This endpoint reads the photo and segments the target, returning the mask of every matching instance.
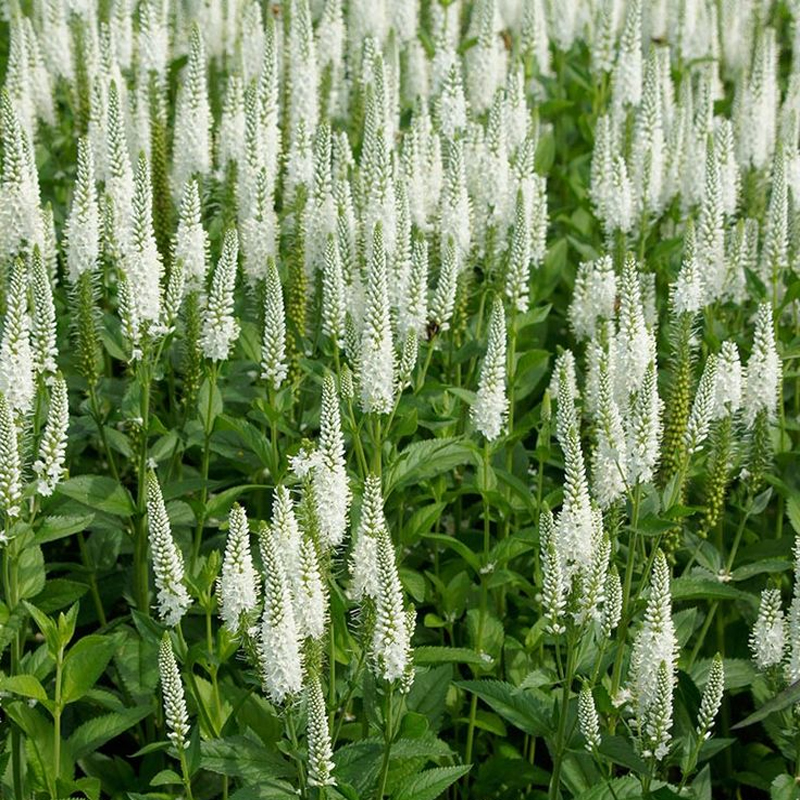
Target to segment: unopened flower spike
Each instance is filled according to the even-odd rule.
[[[698,715],[696,731],[699,738],[703,740],[710,737],[713,724],[721,705],[725,681],[724,666],[722,656],[718,652],[712,660],[709,669],[707,682],[702,697]]]
[[[597,751],[601,743],[601,739],[598,716],[591,690],[588,686],[584,686],[581,690],[578,699],[578,719],[580,730],[585,740],[585,748],[591,752]]]
[[[334,769],[332,745],[324,696],[319,676],[315,675],[310,678],[307,689],[308,705],[308,756],[309,784],[316,787],[336,786],[336,780],[332,773]]]

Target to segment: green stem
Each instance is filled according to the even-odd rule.
[[[386,786],[390,756],[392,739],[393,738],[392,731],[393,721],[392,717],[393,691],[393,684],[390,684],[388,689],[387,696],[385,725],[384,736],[385,743],[381,769],[376,800],[380,800],[384,797]]]
[[[204,429],[204,442],[201,466],[201,477],[203,482],[198,513],[198,521],[194,539],[192,554],[192,562],[196,563],[199,558],[206,515],[206,510],[208,495],[208,477],[210,462],[210,444],[213,427],[212,415],[213,411],[213,402],[216,386],[217,372],[216,363],[212,362],[209,372],[209,384],[208,399]]]
[[[302,760],[299,755],[299,743],[294,722],[293,711],[291,707],[287,707],[285,717],[287,731],[294,750],[294,756],[298,766],[298,773],[299,793],[301,798],[307,797],[305,770]]]
[[[634,563],[638,544],[638,523],[641,498],[641,484],[637,484],[633,492],[632,505],[631,533],[629,539],[629,543],[623,591],[623,600],[621,620],[617,636],[619,647],[615,660],[612,676],[612,686],[611,697],[614,698],[618,692],[621,678],[622,664],[625,648],[624,648],[630,616],[630,605]]]
[[[18,603],[17,590],[17,561],[11,551],[15,543],[9,540],[10,529],[9,518],[6,516],[4,524],[6,545],[3,550],[3,578],[5,599],[10,613],[14,611]],[[15,798],[23,798],[22,763],[22,742],[19,727],[15,724],[11,725],[11,735],[12,751],[11,755],[12,777]],[[19,631],[12,636],[11,645],[10,676],[18,675],[21,656],[21,645]]]
[[[576,646],[570,635],[567,642],[567,663],[564,681],[562,685],[562,696],[559,715],[559,723],[556,742],[553,769],[548,796],[550,800],[557,800],[560,796],[560,779],[566,742],[568,711],[572,683],[576,664]]]
[[[488,604],[488,598],[487,575],[481,575],[481,591],[478,627],[476,639],[476,650],[480,653],[482,649],[482,643]],[[473,694],[471,699],[469,720],[465,750],[465,763],[471,763],[473,755],[474,737],[477,715],[477,695]],[[483,539],[483,566],[487,567],[489,560],[491,527],[490,522],[490,504],[484,491],[483,496],[483,518],[484,522]],[[489,441],[484,441],[483,459],[484,477],[488,474],[490,466],[490,450]],[[465,792],[468,785],[468,776],[464,777],[464,786]]]
[[[61,760],[61,730],[62,702],[62,675],[64,648],[62,644],[58,651],[56,663],[55,690],[53,716],[54,724],[53,745],[54,774],[57,781],[60,776]],[[59,795],[54,794],[54,800]]]
[[[91,384],[88,391],[92,415],[95,421],[103,450],[106,456],[111,473],[115,481],[119,482],[119,474],[117,466],[105,432],[105,427],[100,410],[95,385]]]

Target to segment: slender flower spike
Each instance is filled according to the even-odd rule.
[[[31,337],[32,353],[36,375],[45,375],[48,380],[57,370],[56,360],[58,356],[56,316],[51,281],[46,265],[40,254],[39,248],[35,246],[30,264],[30,281],[32,285],[33,311]]]
[[[377,573],[378,593],[375,603],[375,624],[371,649],[375,672],[377,676],[388,682],[405,680],[410,667],[409,657],[411,632],[408,627],[403,602],[402,589],[398,573],[394,549],[387,528],[383,527],[378,533],[377,542]]]
[[[185,699],[184,690],[178,666],[175,658],[169,633],[165,631],[161,641],[158,660],[164,709],[164,718],[169,729],[168,737],[179,751],[186,749],[190,732],[189,719]]]
[[[711,420],[717,420],[729,415],[735,414],[741,406],[742,398],[742,368],[737,347],[733,341],[726,341],[722,344],[717,364],[713,404],[711,414]]]
[[[328,548],[336,548],[340,546],[346,533],[351,496],[346,467],[344,438],[342,434],[338,395],[335,379],[330,373],[324,377],[320,419],[319,463],[314,470],[312,478],[316,512],[322,541]]]
[[[547,629],[553,635],[564,633],[566,629],[562,621],[565,612],[566,602],[566,590],[555,540],[555,524],[552,512],[546,507],[540,516],[539,524],[540,534],[540,559],[543,577],[542,605],[548,622]]]
[[[578,700],[578,719],[580,730],[585,740],[585,746],[588,751],[593,752],[597,750],[601,743],[601,738],[599,726],[599,720],[591,690],[588,686],[584,686],[581,690]]]
[[[456,299],[458,274],[458,260],[454,241],[451,236],[442,247],[441,264],[438,281],[431,302],[431,317],[441,331],[448,330],[454,311]]]
[[[334,235],[330,234],[327,239],[324,252],[323,265],[323,288],[322,319],[323,331],[333,342],[337,347],[341,347],[344,340],[346,305],[345,291],[340,254]]]
[[[159,615],[163,623],[169,627],[174,627],[179,623],[192,603],[184,582],[184,566],[182,554],[174,541],[160,486],[155,473],[151,471],[147,476],[147,504],[149,535],[156,587],[158,591],[157,598]]]
[[[662,661],[658,667],[655,699],[647,709],[646,715],[639,718],[639,734],[642,750],[642,755],[660,761],[669,753],[673,712],[673,688],[674,678],[672,674],[672,667],[666,661]]]
[[[77,172],[72,208],[65,227],[65,237],[67,241],[67,260],[68,278],[74,283],[85,272],[95,271],[99,255],[100,237],[100,214],[96,196],[93,155],[87,139],[81,138],[78,143]]]
[[[47,419],[38,452],[38,457],[33,466],[33,470],[37,477],[37,492],[43,496],[50,496],[62,478],[67,444],[67,432],[69,424],[69,410],[67,385],[63,377],[59,376],[53,380]]]
[[[206,66],[203,39],[197,23],[192,26],[190,37],[190,47],[186,79],[180,92],[176,111],[174,153],[174,183],[179,193],[188,179],[195,174],[205,175],[209,172],[211,165],[210,135],[212,120],[205,75]]]
[[[251,556],[248,521],[245,510],[238,504],[234,504],[229,515],[229,527],[221,574],[218,583],[220,613],[226,628],[234,634],[239,628],[242,618],[254,610],[258,602],[258,578]]]
[[[0,351],[0,388],[14,415],[25,415],[30,409],[35,395],[34,366],[30,343],[31,320],[28,311],[27,277],[24,263],[21,258],[16,258],[12,267],[6,300],[7,307]]]
[[[482,366],[477,397],[471,409],[471,417],[477,429],[491,442],[499,437],[504,427],[508,411],[508,399],[506,393],[506,324],[502,300],[498,296],[494,301],[491,314],[487,352]]]
[[[387,414],[391,409],[394,393],[394,347],[390,315],[386,255],[381,224],[377,223],[374,228],[372,254],[369,264],[366,303],[360,350],[361,406],[365,413]]]
[[[163,270],[162,259],[157,247],[153,226],[152,205],[153,200],[150,170],[145,155],[141,152],[137,166],[132,206],[132,220],[129,239],[123,249],[123,268],[126,279],[133,290],[130,298],[136,310],[136,317],[142,321],[155,322],[159,320],[161,313],[161,281]]]
[[[234,307],[234,293],[237,271],[238,249],[238,238],[235,229],[229,229],[225,235],[222,253],[214,274],[208,299],[201,345],[205,357],[215,362],[227,360],[232,347],[239,335],[239,324],[233,315]]]
[[[604,636],[608,637],[611,633],[619,624],[621,617],[623,600],[623,596],[621,580],[616,566],[613,564],[606,578],[602,619],[602,631]]]
[[[22,498],[21,475],[21,467],[16,428],[13,417],[12,411],[4,395],[0,392],[0,509],[7,519],[16,517],[19,513]]]
[[[531,239],[529,222],[522,189],[519,189],[516,197],[515,215],[510,254],[506,277],[506,293],[513,307],[521,313],[526,313],[528,309],[528,302],[531,255]]]
[[[757,667],[761,670],[766,670],[783,662],[786,640],[786,624],[784,615],[781,605],[781,595],[779,589],[763,589],[758,615],[750,637],[750,647]]]
[[[379,590],[377,575],[377,558],[378,540],[380,532],[386,528],[386,521],[384,517],[380,478],[374,475],[368,475],[365,481],[360,520],[354,538],[350,561],[350,570],[352,581],[350,595],[355,601],[367,597],[373,599],[377,598]]]
[[[260,539],[265,578],[264,607],[261,628],[261,655],[264,689],[272,702],[280,704],[301,691],[303,680],[303,662],[298,631],[293,606],[289,579],[283,557],[274,538],[266,528],[262,528]]]
[[[185,186],[180,211],[174,254],[175,263],[182,263],[183,267],[186,291],[196,291],[202,289],[205,283],[208,264],[208,236],[203,228],[201,220],[201,206],[197,181],[191,180]]]
[[[328,598],[322,579],[316,547],[311,537],[307,536],[303,539],[300,549],[296,576],[293,581],[294,587],[295,613],[298,631],[301,639],[309,638],[320,641],[327,629],[328,616],[327,611]]]
[[[334,767],[332,745],[324,697],[319,676],[315,675],[310,678],[307,690],[308,704],[308,762],[309,784],[313,786],[336,786],[336,781],[332,774]]]
[[[631,687],[636,709],[636,717],[640,724],[640,736],[653,710],[663,699],[662,674],[662,665],[666,671],[670,682],[670,692],[676,666],[677,642],[671,611],[671,595],[668,563],[662,551],[658,550],[656,556],[650,584],[650,595],[643,624],[635,639],[631,659]]]
[[[269,382],[276,391],[281,387],[288,373],[286,361],[286,326],[283,293],[280,278],[275,260],[270,257],[267,263],[267,272],[265,284],[264,328],[261,355],[261,377]]]
[[[746,386],[744,397],[744,416],[746,424],[751,428],[759,413],[764,412],[770,419],[774,416],[777,408],[779,384],[781,377],[781,366],[775,343],[772,307],[765,303],[760,306],[757,314],[753,349],[747,365]]]
[[[717,357],[713,354],[709,354],[697,391],[684,435],[684,443],[689,454],[697,452],[708,435],[715,398],[717,368]]]
[[[696,731],[699,738],[704,740],[710,737],[715,718],[721,706],[725,680],[723,660],[718,652],[712,660],[710,665],[707,683],[701,699]]]

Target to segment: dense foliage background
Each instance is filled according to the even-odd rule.
[[[3,314],[0,498],[5,525],[0,613],[0,773],[4,797],[382,798],[623,798],[800,797],[800,695],[791,661],[800,641],[800,619],[763,608],[762,589],[798,599],[794,544],[800,530],[798,267],[800,260],[797,5],[787,2],[424,2],[160,3],[44,1],[5,4],[0,36],[3,95]],[[641,311],[657,347],[650,356],[665,427],[649,444],[655,468],[604,504],[598,537],[608,544],[599,586],[610,565],[625,586],[617,625],[608,623],[585,575],[541,535],[541,515],[600,497],[592,460],[605,419],[590,410],[591,350],[623,327]],[[258,668],[282,656],[263,645],[261,604],[235,630],[220,621],[218,577],[238,506],[246,510],[262,595],[277,586],[260,522],[274,524],[279,486],[287,487],[304,539],[312,544],[328,607],[324,635],[305,639],[303,689],[280,698]],[[413,604],[413,679],[386,680],[387,666],[374,656],[376,602],[353,595],[354,541],[382,524],[364,511],[367,476],[375,475],[403,594],[393,610]],[[742,284],[679,312],[674,288],[708,272],[709,175],[720,121],[727,118],[738,143],[773,125],[766,159],[737,158],[738,195],[720,220],[722,270]],[[779,393],[747,418],[760,382],[746,375],[743,410],[700,423],[701,376],[711,354],[731,340],[745,363],[769,355],[772,333],[783,370]],[[678,660],[648,719],[667,751],[651,753],[637,711],[631,655],[641,630],[654,630],[658,591],[673,621]],[[311,453],[326,424],[343,430],[351,522],[340,546],[326,546],[319,522],[334,497],[321,494]],[[634,152],[649,144],[647,70],[659,60],[664,154],[678,189],[647,203],[652,172],[636,172]],[[55,414],[55,375],[65,378],[69,399],[68,443],[54,492],[43,491],[36,463]],[[396,354],[389,406],[371,411],[362,348],[386,321]],[[195,176],[209,254],[193,287],[175,248],[186,214],[184,181]],[[95,262],[78,269],[79,139],[96,167],[83,187],[99,205],[101,252]],[[110,95],[120,92],[135,245],[120,241]],[[473,409],[487,389],[492,305],[502,312],[494,389],[509,402],[500,434],[489,434]],[[16,338],[47,327],[44,274],[53,296],[56,364],[26,377]],[[161,315],[148,325],[131,251],[152,238],[161,264]],[[32,148],[44,221],[34,237],[14,236],[31,189],[24,188],[26,140]],[[426,317],[409,326],[412,248],[427,240]],[[697,717],[717,652],[724,667],[725,693],[709,740]],[[181,561],[188,608],[168,620],[154,580]],[[575,286],[580,264],[607,256],[616,280],[610,299]],[[207,165],[190,163],[197,119],[180,106],[208,92]],[[614,114],[614,149],[632,176],[603,176],[596,131]],[[331,336],[328,287],[335,242],[348,315]],[[235,316],[240,330],[214,359],[202,343],[217,313]],[[270,175],[250,129],[271,116],[281,137]],[[639,51],[642,102],[620,98],[621,63]],[[635,208],[624,225],[598,203],[598,183],[608,177],[616,202]],[[183,555],[153,568],[155,525]],[[185,694],[189,725],[177,736],[168,693]],[[755,220],[761,233],[749,260],[742,255],[745,220]],[[439,156],[414,167],[410,132]],[[178,667],[177,687],[165,677],[164,632]],[[36,382],[29,408],[11,402],[26,379]],[[771,124],[755,89],[775,85]],[[391,589],[395,561],[369,564]],[[766,644],[749,644],[760,606]],[[223,256],[225,233],[238,228],[240,247]],[[516,90],[522,91],[522,134],[512,121]],[[438,164],[439,197],[422,178]],[[384,206],[372,197],[375,182],[390,188]],[[583,524],[561,514],[559,536]],[[313,785],[328,757],[332,780]],[[424,225],[403,205],[430,209]],[[119,39],[127,29],[132,37],[126,63]],[[221,283],[236,280],[229,310]],[[17,515],[9,484],[23,492]],[[157,518],[159,486],[168,519]],[[705,432],[689,443],[693,423]]]

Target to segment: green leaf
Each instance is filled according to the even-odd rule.
[[[32,675],[24,674],[0,679],[0,691],[10,692],[22,696],[32,698],[39,701],[47,701],[47,695],[45,690],[38,679]]]
[[[133,514],[135,507],[129,492],[116,481],[108,477],[97,475],[80,475],[69,479],[59,484],[56,491],[61,494],[84,504],[91,508],[122,517],[128,517]]]
[[[464,775],[471,769],[471,765],[459,765],[461,766],[442,767],[429,769],[419,773],[403,783],[401,790],[393,795],[394,800],[434,800],[442,794],[447,788]]]
[[[259,782],[269,778],[289,777],[293,773],[289,766],[274,748],[268,748],[258,742],[242,736],[233,736],[228,738],[205,741],[201,743],[202,767],[207,770],[232,777],[238,777]]]
[[[746,718],[735,725],[731,726],[731,730],[739,730],[754,724],[764,719],[772,713],[783,710],[791,705],[800,701],[800,681],[796,681],[769,700],[753,713]]]
[[[80,515],[49,516],[44,518],[34,537],[34,543],[42,544],[60,539],[85,530],[94,521],[94,514]]]
[[[440,543],[456,551],[473,570],[478,574],[480,573],[480,559],[464,542],[454,537],[443,534],[428,534],[423,537],[427,540]]]
[[[783,774],[776,777],[772,782],[770,788],[770,800],[800,800],[800,787],[793,775]]]
[[[414,649],[414,663],[421,664],[457,663],[483,665],[487,664],[479,653],[469,648],[430,646],[422,646]]]
[[[95,635],[90,635],[82,638],[70,649],[64,660],[62,675],[62,701],[64,705],[77,701],[91,689],[104,671],[116,648],[117,644],[115,639],[107,636]]]
[[[789,521],[796,534],[800,535],[800,495],[794,494],[787,500],[786,508]]]
[[[44,589],[32,599],[36,606],[46,613],[51,613],[75,602],[87,592],[89,587],[82,583],[60,578],[46,580]]]
[[[223,406],[223,402],[221,394],[216,384],[213,385],[207,377],[203,382],[198,393],[197,403],[198,415],[203,427],[204,432],[208,434],[213,430],[215,418],[222,412]]]
[[[75,730],[67,741],[73,759],[78,760],[95,751],[105,743],[127,731],[151,713],[151,708],[146,705],[121,711],[113,712],[90,719]]]
[[[46,577],[43,553],[40,546],[34,545],[24,549],[19,557],[18,566],[18,598],[23,599],[32,598],[40,593],[44,588],[46,581]]]
[[[540,736],[549,732],[550,726],[548,720],[549,708],[531,692],[521,691],[510,683],[494,680],[471,680],[458,682],[457,686],[475,694],[501,716],[520,730],[534,736]]]
[[[407,446],[385,472],[384,492],[387,499],[392,492],[407,486],[417,484],[443,473],[449,472],[458,466],[465,466],[474,462],[474,448],[468,445],[462,438],[437,438],[415,442]]]
[[[706,599],[713,600],[742,600],[755,606],[757,602],[754,596],[728,584],[710,577],[691,576],[680,576],[674,580],[672,586],[673,601]]]

